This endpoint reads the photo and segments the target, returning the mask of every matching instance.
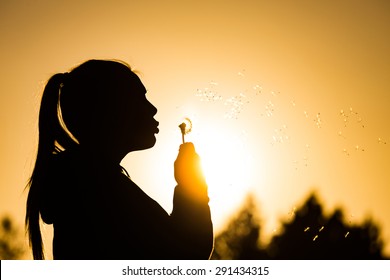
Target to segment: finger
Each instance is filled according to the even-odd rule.
[[[190,142],[186,142],[186,143],[180,145],[179,152],[182,153],[192,152],[195,153],[195,149],[194,144]]]

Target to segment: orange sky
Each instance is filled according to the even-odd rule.
[[[223,217],[233,212],[247,190],[253,190],[258,196],[262,219],[269,233],[278,227],[275,221],[288,215],[310,190],[315,188],[329,210],[342,205],[348,220],[358,222],[369,214],[380,224],[390,254],[390,185],[390,134],[389,125],[390,85],[388,77],[390,72],[390,2],[382,0],[308,1],[107,1],[33,1],[15,0],[0,2],[0,129],[3,133],[0,142],[1,164],[0,189],[0,213],[10,213],[22,224],[26,194],[22,192],[34,162],[37,135],[36,128],[40,96],[45,82],[53,73],[65,71],[89,58],[114,58],[126,61],[140,72],[150,99],[159,110],[160,131],[155,148],[128,156],[123,163],[138,184],[169,211],[174,184],[172,164],[181,140],[177,124],[183,116],[190,116],[194,122],[194,132],[187,138],[195,142],[201,155],[222,149],[227,152],[216,156],[228,162],[234,159],[246,170],[238,171],[238,166],[227,167],[237,171],[235,177],[221,180],[223,191],[217,186],[210,186],[216,227],[223,225]],[[205,92],[211,92],[214,101],[205,101]],[[239,186],[240,174],[243,183]]]

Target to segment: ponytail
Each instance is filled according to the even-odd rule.
[[[28,182],[27,187],[29,190],[27,201],[26,215],[25,222],[29,237],[30,246],[32,246],[33,258],[40,260],[44,259],[44,254],[42,237],[40,229],[40,213],[41,207],[40,202],[40,198],[42,194],[45,174],[45,171],[49,165],[53,154],[59,151],[58,144],[62,147],[69,147],[76,144],[65,131],[62,125],[62,121],[59,116],[59,100],[61,89],[65,82],[67,74],[56,74],[51,77],[46,86],[43,93],[39,114],[39,135],[37,156],[34,168],[31,176]]]

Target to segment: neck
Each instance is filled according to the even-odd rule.
[[[117,165],[119,166],[121,162],[126,155],[128,153],[120,153],[122,152],[115,150],[117,149],[112,149],[110,150],[100,146],[85,146],[80,145],[80,150],[88,155],[88,156],[91,160],[95,160],[99,162],[103,162],[102,161],[111,165]]]

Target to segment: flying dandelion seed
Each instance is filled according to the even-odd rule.
[[[223,97],[217,93],[214,89],[206,87],[207,88],[201,89],[197,89],[197,91],[195,95],[200,98],[201,101],[209,102],[218,101],[223,99]]]
[[[354,215],[351,214],[348,220],[348,223],[351,224],[352,224],[352,218],[354,218]]]
[[[239,96],[232,97],[226,100],[225,105],[230,107],[229,112],[225,114],[225,117],[232,119],[233,118],[237,119],[242,110],[245,103],[244,100],[246,97],[245,95],[241,93]]]
[[[353,113],[355,114],[356,119],[356,123],[362,127],[363,128],[365,128],[365,126],[363,122],[363,118],[360,116],[358,112]]]
[[[273,116],[274,110],[275,105],[274,104],[272,101],[268,101],[268,102],[265,106],[265,110],[266,110],[265,112],[268,117],[269,117]]]
[[[354,111],[353,110],[351,106],[347,111],[343,110],[340,110],[340,115],[342,118],[344,123],[344,127],[347,127],[349,123],[352,124],[353,124],[353,120],[355,120],[357,124],[363,128],[365,128],[365,124],[363,123],[363,119],[358,112]]]
[[[322,121],[320,115],[320,114],[319,112],[316,116],[316,118],[314,120],[315,123],[318,128],[321,128]]]
[[[358,145],[356,145],[355,148],[356,151],[359,151],[364,152],[366,150],[364,148]]]
[[[253,87],[253,91],[254,90],[256,95],[263,93],[262,92],[262,87],[258,85],[256,85]]]
[[[338,136],[343,138],[345,139],[347,138],[343,135],[342,131],[339,131],[338,134]]]
[[[347,127],[348,117],[348,116],[343,109],[340,111],[340,115],[343,119],[344,125],[344,127]]]
[[[382,144],[386,145],[387,143],[387,142],[383,140],[383,139],[379,137],[378,139],[378,143],[381,144]]]
[[[287,133],[287,125],[283,124],[279,129],[274,129],[274,134],[272,137],[274,143],[283,143],[289,141],[290,139],[289,135]]]
[[[270,100],[267,105],[265,107],[265,111],[267,115],[267,117],[271,117],[274,113],[274,106],[272,102]]]
[[[358,145],[356,145],[355,148],[357,152],[361,151],[359,152],[363,152],[366,150],[364,148]]]
[[[303,161],[305,162],[305,167],[308,167],[308,159],[305,155],[305,157],[303,157]]]

